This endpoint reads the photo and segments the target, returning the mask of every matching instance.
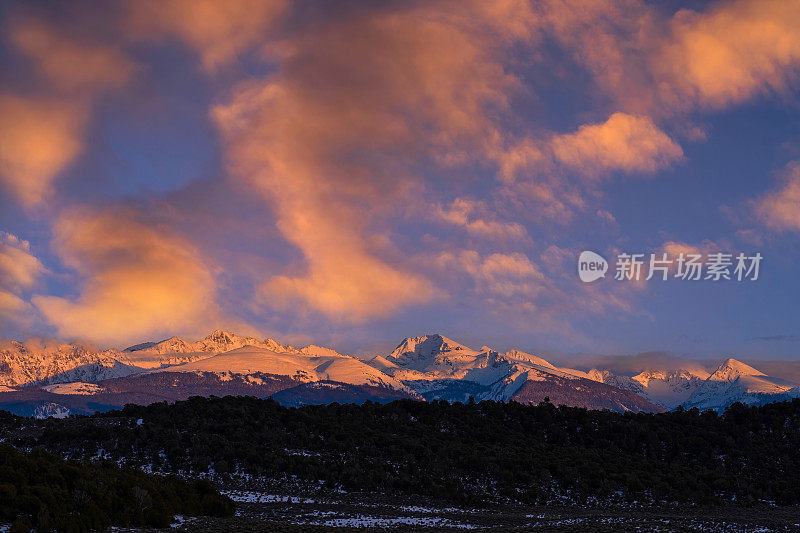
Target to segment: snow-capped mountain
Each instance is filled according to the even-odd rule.
[[[686,408],[696,407],[702,410],[709,409],[720,410],[735,402],[741,402],[747,404],[760,404],[800,397],[800,391],[797,384],[779,378],[767,376],[762,372],[733,358],[729,358],[720,365],[698,388],[682,405]]]
[[[0,343],[0,386],[13,387],[34,383],[98,382],[102,380],[126,376],[144,371],[189,363],[248,346],[258,347],[278,353],[289,353],[326,356],[342,356],[333,350],[313,345],[298,349],[291,346],[284,346],[271,339],[260,340],[218,330],[200,340],[192,342],[175,337],[157,342],[147,342],[119,350],[114,349],[100,350],[91,345],[83,343],[70,344],[51,340],[7,341]]]
[[[94,381],[127,375],[140,371],[128,359],[115,350],[100,350],[88,344],[72,344],[35,339],[26,342],[6,341],[0,344],[0,385],[14,387],[35,382],[62,383],[76,381]]]
[[[697,368],[688,369],[684,368],[673,370],[646,370],[632,376],[617,375],[605,370],[593,369],[586,374],[588,378],[633,392],[644,397],[650,401],[669,409],[673,409],[685,402],[703,383],[710,376],[707,371]]]
[[[615,386],[598,385],[586,378],[586,374],[578,370],[558,368],[542,358],[516,349],[501,353],[485,346],[479,351],[437,334],[419,337],[406,338],[387,357],[377,356],[367,362],[372,366],[397,379],[427,399],[444,399],[450,401],[465,401],[471,397],[476,400],[501,400],[540,401],[545,397],[559,397],[564,403],[622,410],[661,410],[658,406],[652,404],[643,398],[638,398],[641,402],[631,400],[635,395],[618,389],[619,401],[593,403],[590,395],[585,395],[586,389],[602,389],[603,394],[614,392]],[[551,385],[547,389],[552,394],[538,394],[545,389],[544,383]]]
[[[471,349],[452,340],[437,334],[404,339],[386,359],[394,364],[407,370],[439,375],[452,375],[460,370],[474,365],[476,357],[480,356],[481,352]]]
[[[11,405],[22,413],[47,413],[84,412],[134,403],[181,399],[193,395],[249,394],[259,396],[274,396],[294,405],[332,401],[389,401],[396,398],[443,399],[450,401],[485,400],[538,402],[548,397],[555,403],[621,411],[656,411],[678,407],[722,409],[733,402],[760,403],[800,396],[797,384],[769,376],[735,359],[728,359],[712,372],[689,363],[679,368],[657,365],[635,373],[616,373],[606,369],[582,370],[556,366],[543,358],[517,349],[501,352],[485,346],[477,350],[438,334],[405,338],[391,353],[359,359],[316,344],[300,348],[217,330],[198,341],[187,341],[176,336],[159,342],[147,342],[119,350],[99,350],[89,344],[69,344],[52,341],[5,342],[0,345],[0,408]]]
[[[275,351],[256,346],[246,346],[207,358],[158,370],[155,372],[177,372],[214,373],[224,378],[234,375],[252,376],[259,374],[286,376],[300,383],[323,381],[332,381],[356,385],[366,385],[379,386],[401,390],[407,390],[403,383],[355,358],[331,350],[315,347],[305,352],[301,350]],[[325,355],[314,355],[319,352]]]
[[[232,333],[217,330],[200,340],[193,342],[188,342],[178,337],[174,337],[158,342],[150,342],[128,347],[124,351],[128,359],[141,368],[156,368],[171,365],[176,365],[203,359],[211,356],[247,346],[255,346],[279,352],[294,348],[282,346],[272,339],[259,340],[255,338],[238,336]]]

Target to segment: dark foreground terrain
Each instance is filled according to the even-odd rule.
[[[586,508],[573,506],[521,507],[500,506],[489,509],[462,509],[431,506],[365,503],[371,500],[370,495],[358,495],[364,502],[346,504],[316,503],[258,503],[240,504],[241,509],[235,518],[200,518],[176,523],[173,528],[152,531],[172,531],[234,533],[240,532],[279,531],[289,532],[358,531],[492,531],[540,532],[571,531],[606,532],[629,531],[684,532],[696,531],[719,532],[752,532],[795,531],[799,530],[796,511],[758,507],[744,511],[733,508],[719,509],[704,508],[698,509],[657,508],[641,509],[609,508]]]
[[[134,406],[89,417],[37,420],[0,413],[0,439],[21,451],[39,448],[94,465],[101,461],[143,471],[206,479],[236,503],[236,516],[175,519],[173,529],[192,531],[312,531],[360,527],[410,530],[459,529],[625,531],[800,531],[800,400],[750,408],[736,403],[722,415],[694,410],[655,414],[624,414],[554,406],[546,402],[536,406],[508,403],[453,404],[404,400],[385,404],[310,406],[290,409],[270,400],[243,397],[195,398],[169,405]],[[226,513],[171,509],[164,511],[185,516]]]

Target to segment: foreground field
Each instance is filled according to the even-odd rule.
[[[771,532],[796,531],[800,526],[800,512],[794,509],[759,505],[745,509],[734,507],[634,506],[611,506],[552,505],[548,506],[494,505],[485,508],[453,507],[441,502],[389,499],[373,494],[356,494],[292,496],[253,491],[231,491],[227,494],[237,500],[237,516],[228,518],[184,518],[174,524],[170,531],[203,532],[241,532],[278,531],[286,532],[367,531],[429,532],[434,531],[528,531],[535,532],[568,531],[610,532],[623,531],[686,532],[690,531],[723,532]]]

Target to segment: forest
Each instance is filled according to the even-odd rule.
[[[41,449],[22,454],[7,444],[0,443],[0,524],[11,524],[10,532],[45,531],[78,532],[103,529],[112,525],[125,527],[134,526],[168,527],[176,514],[194,516],[231,516],[235,507],[230,499],[223,496],[206,481],[185,481],[175,476],[163,476],[151,475],[136,469],[122,468],[107,460],[90,463],[64,460]]]
[[[620,413],[556,406],[546,401],[536,405],[490,402],[449,403],[402,400],[382,405],[376,403],[285,407],[270,399],[247,397],[195,397],[172,404],[130,405],[119,411],[63,419],[31,420],[4,413],[0,417],[0,439],[23,451],[39,447],[62,456],[87,459],[100,456],[125,466],[188,476],[213,473],[218,482],[245,474],[264,480],[299,480],[323,490],[426,496],[460,505],[481,506],[503,501],[527,504],[614,502],[675,502],[706,505],[746,505],[763,502],[785,505],[800,504],[800,400],[758,406],[733,405],[720,415],[712,411],[682,410],[657,414]]]

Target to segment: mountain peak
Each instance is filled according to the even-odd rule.
[[[731,381],[736,379],[741,376],[765,376],[765,374],[758,370],[742,362],[732,358],[729,358],[719,366],[709,379],[716,381]]]
[[[469,348],[437,333],[416,337],[409,337],[404,339],[387,358],[395,360],[405,356],[407,358],[429,358],[445,351],[471,351]]]
[[[236,335],[219,329],[214,331],[203,339],[219,343],[230,343],[232,339],[236,337]]]

